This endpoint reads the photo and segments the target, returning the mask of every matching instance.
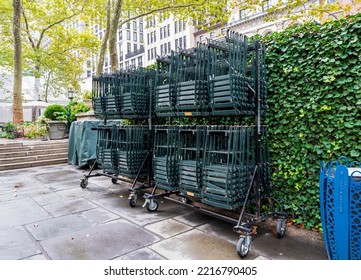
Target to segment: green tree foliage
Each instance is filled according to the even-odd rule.
[[[24,59],[26,62],[25,66],[28,71],[33,73],[35,77],[44,77],[48,81],[45,88],[53,87],[58,88],[66,88],[71,87],[75,89],[79,88],[79,78],[83,71],[83,67],[86,59],[97,49],[99,42],[87,24],[90,17],[86,13],[90,11],[86,7],[89,1],[83,1],[73,0],[65,2],[61,0],[47,1],[24,1],[23,13],[24,27],[24,36],[26,40]]]
[[[4,46],[9,46],[13,43],[12,30],[11,26],[12,24],[12,15],[13,11],[12,2],[8,0],[0,0],[0,66],[9,68],[12,63],[13,56],[13,52],[10,48]]]
[[[322,160],[328,161],[335,160],[340,156],[345,156],[352,160],[361,161],[361,144],[360,140],[361,122],[361,41],[359,40],[361,24],[361,14],[349,18],[331,22],[320,26],[311,23],[305,25],[293,27],[280,33],[275,33],[265,38],[267,46],[268,80],[269,98],[269,115],[266,121],[269,126],[272,164],[274,170],[272,179],[274,192],[274,196],[282,200],[289,209],[293,209],[297,213],[295,223],[303,224],[306,228],[319,227],[319,191],[318,180],[320,164]]]

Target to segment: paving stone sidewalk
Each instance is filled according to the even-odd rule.
[[[128,198],[130,184],[122,181],[114,185],[110,179],[104,176],[90,178],[88,187],[84,189],[80,188],[80,180],[86,171],[75,166],[63,164],[51,166],[0,172],[0,259],[5,260],[27,259],[36,260],[108,260],[112,259],[141,260],[241,260],[236,253],[236,245],[239,237],[232,229],[233,225],[198,212],[193,209],[165,199],[161,201],[158,211],[150,212],[142,207],[143,199],[139,198],[137,207],[130,208]],[[250,252],[244,260],[267,260],[271,259],[282,260],[325,260],[327,256],[321,235],[289,226],[283,239],[277,239],[267,224],[259,224],[258,234],[253,236]]]

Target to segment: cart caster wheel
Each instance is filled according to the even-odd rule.
[[[149,212],[153,212],[157,210],[159,206],[159,204],[157,200],[153,199],[152,198],[149,202],[148,204],[147,202],[146,208]]]
[[[191,200],[187,199],[189,198],[183,197],[181,199],[182,203],[187,204],[191,204]]]
[[[116,184],[118,180],[114,178],[112,178],[111,181],[113,184]]]
[[[248,255],[250,246],[251,238],[250,236],[240,236],[239,241],[238,239],[237,248],[236,246],[237,253],[239,257],[244,258]]]
[[[88,178],[87,177],[83,177],[85,178],[81,179],[80,183],[80,187],[84,189],[85,188],[87,187],[88,183]]]
[[[276,234],[277,238],[282,238],[285,234],[286,219],[279,219],[277,220],[276,229]]]
[[[135,197],[131,197],[129,200],[129,206],[132,207],[132,208],[136,206],[137,202],[137,198]]]

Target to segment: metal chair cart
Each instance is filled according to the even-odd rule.
[[[199,44],[193,49],[171,52],[170,56],[157,58],[157,68],[155,72],[148,73],[141,70],[136,70],[97,77],[93,81],[93,103],[97,105],[97,113],[105,118],[113,116],[106,104],[110,104],[106,96],[120,96],[118,113],[123,118],[148,119],[148,128],[139,126],[131,127],[118,125],[116,133],[112,125],[99,129],[98,150],[100,164],[106,166],[110,162],[113,170],[104,169],[102,174],[117,180],[119,174],[134,178],[132,186],[129,190],[129,206],[136,207],[138,192],[144,189],[151,189],[144,193],[144,206],[151,213],[159,208],[158,198],[165,198],[234,224],[233,230],[240,235],[236,248],[237,254],[242,258],[246,257],[249,251],[254,225],[271,217],[277,219],[276,231],[279,238],[285,234],[286,214],[281,211],[272,211],[263,216],[261,212],[263,199],[268,198],[270,190],[270,176],[267,127],[261,126],[261,117],[266,114],[267,106],[265,47],[258,41],[249,43],[247,37],[234,32],[229,32],[223,40],[208,40],[206,44]],[[248,124],[233,126],[209,125],[176,126],[172,124],[172,117],[216,117],[231,116],[248,117]],[[153,118],[161,120],[168,117],[168,124],[152,126]],[[114,155],[101,147],[110,145],[109,141],[116,146]],[[142,174],[147,175],[148,183],[135,186]],[[147,114],[139,113],[145,108],[149,108]],[[93,169],[83,180],[96,175],[90,175]],[[249,125],[250,117],[254,118],[253,124]],[[252,213],[245,213],[249,208],[253,209]],[[118,135],[117,141],[113,140],[113,135]]]
[[[120,175],[133,179],[131,190],[134,195],[130,197],[130,205],[135,207],[137,199],[137,193],[139,189],[146,188],[146,184],[142,183],[139,187],[135,187],[141,176],[147,175],[148,179],[148,185],[150,185],[151,175],[149,166],[151,159],[151,121],[153,101],[154,81],[154,71],[140,68],[116,72],[112,74],[105,74],[98,77],[93,77],[93,100],[94,110],[97,117],[104,118],[104,125],[98,127],[97,157],[88,174],[81,179],[80,186],[84,189],[88,184],[88,178],[98,176],[105,176],[110,177],[113,183],[117,182]],[[125,118],[139,120],[148,120],[148,126],[121,126],[119,121],[117,125],[107,125],[107,119],[123,119]],[[96,165],[102,168],[104,172],[96,172],[92,174]]]

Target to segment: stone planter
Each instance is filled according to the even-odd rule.
[[[67,127],[67,123],[62,121],[50,121],[47,123],[48,135],[50,140],[63,139],[64,139],[66,132]]]
[[[90,108],[91,111],[93,109],[92,100],[92,99],[84,99],[83,101],[88,108]]]

